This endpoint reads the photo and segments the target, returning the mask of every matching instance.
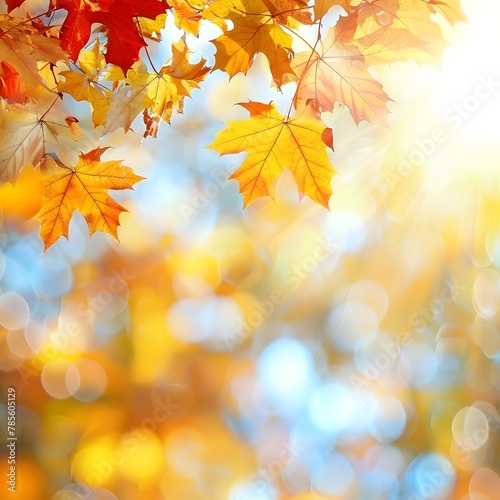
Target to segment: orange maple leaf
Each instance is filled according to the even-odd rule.
[[[0,15],[0,61],[4,61],[17,71],[28,95],[38,98],[39,87],[47,87],[46,83],[40,75],[39,70],[39,63],[50,63],[55,64],[59,61],[63,61],[67,59],[59,44],[59,40],[46,35],[48,29],[34,20],[28,20],[7,15]]]
[[[14,66],[5,61],[1,61],[2,74],[0,77],[0,96],[9,102],[22,104],[26,102],[27,98],[27,87],[25,83],[21,81],[21,78]]]
[[[41,223],[40,235],[44,242],[45,251],[58,240],[60,236],[68,237],[69,224],[74,211],[78,210],[83,216],[88,224],[90,235],[98,231],[107,233],[118,239],[117,230],[119,223],[119,215],[127,210],[109,196],[108,190],[118,190],[133,189],[133,185],[144,178],[135,175],[129,167],[121,166],[121,160],[117,160],[102,162],[100,157],[107,148],[97,148],[85,154],[80,153],[78,162],[73,166],[66,166],[56,158],[46,155],[42,161],[41,168],[44,178],[45,190],[41,208],[35,218]]]
[[[314,201],[326,207],[332,194],[331,180],[336,171],[329,161],[326,149],[327,144],[333,148],[332,131],[320,120],[309,106],[304,106],[289,118],[281,114],[272,102],[268,104],[253,102],[239,103],[250,112],[250,119],[229,122],[226,128],[218,133],[214,142],[207,147],[224,155],[245,152],[249,154],[242,164],[229,178],[238,180],[245,207],[261,196],[274,196],[275,183],[286,167],[291,171],[296,181],[299,192],[310,197]]]
[[[357,125],[364,119],[373,124],[386,124],[388,112],[386,105],[390,99],[379,82],[370,74],[366,66],[364,57],[358,47],[343,40],[342,35],[335,28],[331,28],[322,42],[320,42],[321,48],[296,54],[292,66],[296,74],[293,78],[287,77],[287,81],[294,79],[297,83],[297,90],[295,96],[295,103],[297,107],[301,101],[305,103],[312,101],[322,111],[332,111],[335,103],[339,102],[347,105]]]
[[[312,18],[309,4],[304,0],[263,0],[263,2],[266,6],[271,14],[281,25],[293,28],[297,28],[302,24],[312,24]]]

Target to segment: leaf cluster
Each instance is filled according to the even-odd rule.
[[[445,46],[436,14],[451,24],[464,19],[459,0],[318,0],[313,3],[295,0],[50,0],[44,13],[34,18],[25,12],[24,0],[6,0],[8,14],[0,15],[0,183],[14,183],[23,167],[39,169],[42,175],[43,193],[41,207],[36,217],[41,225],[41,236],[47,249],[61,236],[67,236],[68,224],[75,210],[83,213],[91,233],[102,230],[116,237],[120,213],[126,210],[109,196],[108,190],[130,189],[141,179],[119,161],[101,161],[106,135],[120,129],[128,133],[135,119],[142,114],[145,137],[156,137],[162,122],[170,123],[174,114],[183,112],[185,99],[214,71],[225,71],[230,78],[239,73],[247,73],[260,53],[268,60],[270,84],[280,89],[283,85],[293,85],[295,90],[287,113],[281,113],[273,103],[250,102],[241,104],[249,113],[249,118],[228,123],[209,147],[222,155],[246,152],[247,157],[231,177],[239,182],[245,206],[262,196],[274,196],[275,182],[285,168],[291,170],[300,192],[327,208],[332,194],[331,180],[335,172],[327,149],[333,150],[333,131],[323,122],[323,114],[332,111],[337,102],[346,106],[357,124],[363,121],[376,125],[387,125],[389,96],[370,68],[412,58],[419,62],[434,62]],[[216,50],[213,65],[191,53],[188,40],[198,37],[206,25],[217,26],[220,34],[211,41]],[[154,66],[151,55],[154,44],[161,44],[168,16],[184,34],[178,41],[169,42],[172,56],[162,64]],[[92,127],[81,128],[87,117],[74,117],[67,110],[68,98],[87,103]],[[99,137],[98,144],[78,154],[82,138]],[[331,22],[333,11],[341,14],[336,23]]]

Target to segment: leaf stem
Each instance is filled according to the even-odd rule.
[[[311,52],[307,61],[305,64],[305,69],[299,77],[296,83],[296,89],[292,98],[290,104],[286,117],[286,120],[288,120],[290,116],[293,107],[296,102],[297,95],[299,91],[302,81],[309,67],[311,60],[315,53],[317,53],[316,48],[321,40],[321,23],[318,23],[318,32],[316,40],[313,46],[303,37],[290,28],[286,27],[289,30],[304,42],[311,50]]]

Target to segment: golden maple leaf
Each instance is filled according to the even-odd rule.
[[[88,101],[92,107],[92,119],[95,127],[105,124],[106,115],[109,108],[109,98],[112,92],[102,86],[98,86],[98,77],[106,65],[105,57],[100,50],[100,43],[96,41],[91,50],[81,50],[78,59],[78,65],[80,72],[72,70],[67,71],[63,71],[59,74],[63,79],[58,82],[58,88],[59,92],[64,92],[70,95],[78,101]]]
[[[266,2],[259,0],[216,0],[203,13],[204,17],[223,29],[224,33],[212,42],[216,48],[214,69],[219,69],[228,73],[231,78],[239,72],[247,73],[251,66],[257,53],[263,53],[268,59],[272,76],[277,85],[281,85],[285,73],[293,73],[290,64],[292,41],[292,36],[284,31],[278,20],[280,13],[277,8],[278,3],[274,4],[270,1]],[[230,21],[233,29],[228,29],[227,24],[223,20]],[[282,19],[286,20],[289,16],[283,15]]]
[[[174,21],[177,27],[187,32],[198,36],[200,27],[200,22],[202,19],[202,11],[209,0],[169,0],[169,4],[171,5],[174,16]]]
[[[315,0],[313,8],[314,10],[314,14],[315,20],[322,18],[333,6],[337,5],[341,7],[348,13],[350,12],[352,8],[350,4],[350,0]]]
[[[45,190],[41,208],[35,218],[41,223],[40,235],[44,242],[45,251],[62,236],[67,238],[70,220],[75,210],[79,211],[83,216],[88,224],[90,235],[98,231],[107,233],[118,239],[117,230],[119,223],[119,215],[127,210],[109,196],[108,190],[118,190],[133,189],[133,185],[144,178],[134,174],[129,167],[121,166],[121,160],[101,162],[101,156],[107,148],[97,148],[85,154],[80,153],[77,163],[73,166],[64,165],[57,157],[45,156],[40,167],[44,177]]]
[[[142,36],[156,41],[162,41],[161,32],[165,27],[167,16],[166,12],[158,15],[155,19],[150,19],[146,17],[138,17],[135,19],[136,25],[138,29]]]
[[[228,122],[227,128],[217,133],[216,140],[207,147],[223,155],[245,152],[249,154],[242,164],[229,178],[239,181],[245,207],[261,196],[274,196],[275,183],[286,167],[291,171],[296,181],[299,191],[327,208],[332,191],[331,180],[336,172],[328,158],[326,150],[327,144],[333,148],[331,130],[324,125],[310,106],[304,106],[289,118],[281,114],[272,102],[268,104],[253,102],[239,104],[250,112],[250,119]]]

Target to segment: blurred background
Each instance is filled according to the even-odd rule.
[[[339,174],[334,178],[330,212],[299,197],[291,174],[285,173],[278,182],[276,200],[260,199],[243,211],[237,183],[225,180],[245,156],[219,157],[204,148],[226,121],[246,116],[236,104],[249,98],[287,108],[293,89],[266,90],[271,75],[259,57],[247,77],[214,73],[186,105],[185,112],[160,128],[159,139],[141,142],[142,130],[108,138],[115,146],[112,154],[145,178],[133,192],[112,194],[131,211],[121,217],[120,244],[99,233],[90,239],[82,217],[72,219],[69,241],[62,239],[44,254],[36,223],[28,220],[40,207],[39,173],[25,169],[16,184],[0,187],[0,374],[1,476],[7,475],[7,388],[14,387],[17,395],[17,499],[229,500],[409,500],[432,499],[497,500],[500,489],[500,237],[499,158],[500,68],[494,48],[500,46],[498,1],[462,0],[469,23],[443,28],[450,43],[440,66],[420,66],[411,61],[373,70],[392,99],[390,129],[363,124],[358,128],[342,105],[324,117],[335,133],[335,151],[330,157]],[[199,51],[210,59],[210,46],[200,42]],[[1,498],[9,495],[3,483]]]

